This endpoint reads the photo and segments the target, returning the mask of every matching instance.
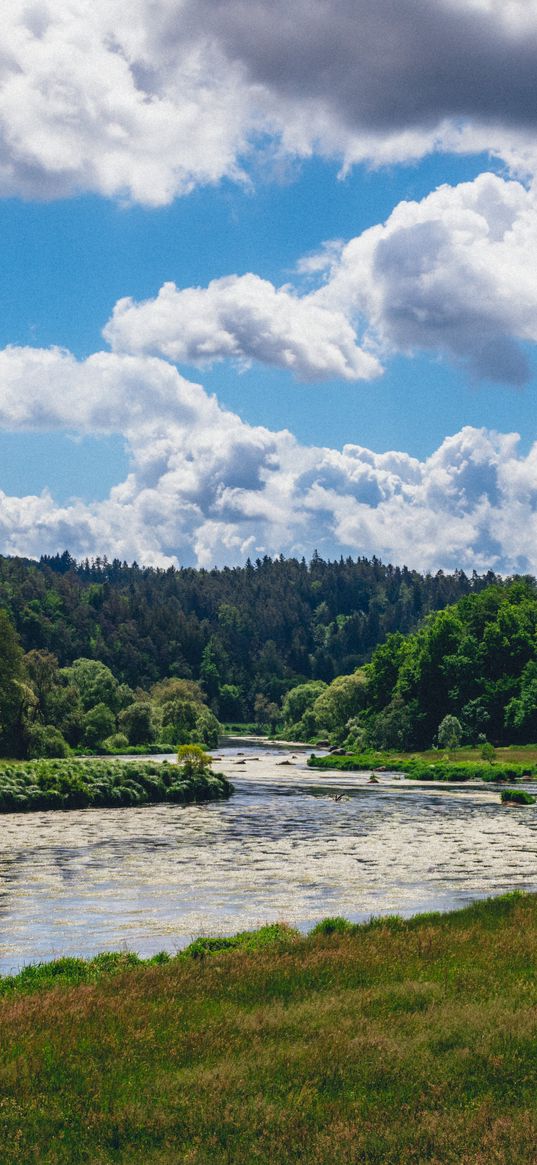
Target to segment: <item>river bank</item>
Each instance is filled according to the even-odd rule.
[[[356,930],[324,925],[308,937],[280,931],[270,942],[143,966],[110,965],[76,982],[76,968],[58,967],[56,985],[0,997],[0,1130],[3,1165],[90,1165],[168,1165],[179,1161],[194,1165],[290,1165],[349,1165],[360,1160],[383,1165],[412,1165],[425,1160],[446,1165],[534,1165],[537,1133],[536,1002],[537,899],[533,896],[508,896],[452,914],[406,920],[379,919]]]

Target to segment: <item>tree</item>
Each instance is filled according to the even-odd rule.
[[[85,658],[77,658],[70,668],[63,669],[63,676],[66,682],[73,685],[79,692],[82,707],[86,712],[97,705],[103,704],[113,712],[118,712],[122,701],[119,691],[119,685],[112,672],[107,666],[97,660]]]
[[[350,675],[336,677],[333,681],[318,697],[313,706],[313,710],[319,729],[324,732],[335,732],[344,729],[348,721],[359,714],[365,707],[367,703],[367,686],[366,673],[363,668]]]
[[[206,774],[210,768],[212,761],[211,757],[200,744],[193,743],[180,746],[177,759],[184,775],[188,777],[194,777]]]
[[[23,682],[24,678],[22,659],[22,651],[14,628],[5,610],[0,610],[0,751],[5,755],[11,753],[18,756],[23,747],[22,738],[25,703]]]
[[[131,704],[120,712],[118,719],[120,731],[127,736],[129,745],[134,746],[151,742],[156,737],[152,717],[152,709],[149,703],[140,701]]]
[[[98,748],[102,745],[104,740],[114,734],[116,727],[116,722],[115,717],[110,708],[103,703],[99,703],[89,710],[84,717],[84,744],[89,748]]]
[[[437,738],[440,748],[450,750],[458,748],[461,744],[463,733],[462,726],[458,718],[453,715],[448,714],[443,719],[438,728]]]
[[[283,701],[282,710],[285,726],[291,726],[297,724],[303,717],[305,712],[313,707],[315,703],[328,686],[322,681],[318,680],[298,685],[290,690],[286,695]]]

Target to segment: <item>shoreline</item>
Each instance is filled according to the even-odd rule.
[[[13,974],[0,975],[0,1004],[14,993],[25,993],[63,985],[71,987],[96,982],[105,977],[138,969],[193,962],[207,958],[212,959],[239,951],[249,954],[261,950],[276,949],[310,942],[320,936],[343,935],[357,939],[373,931],[385,929],[395,933],[412,932],[424,927],[458,921],[484,910],[493,913],[526,901],[537,903],[537,891],[513,891],[474,899],[469,903],[454,909],[422,912],[410,915],[388,914],[372,915],[366,921],[354,922],[341,916],[323,918],[305,932],[284,922],[269,922],[253,930],[239,931],[231,935],[200,935],[182,949],[172,954],[164,949],[152,956],[143,957],[128,949],[104,951],[88,958],[73,956],[27,963]]]

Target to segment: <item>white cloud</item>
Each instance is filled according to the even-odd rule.
[[[301,294],[289,286],[278,289],[252,273],[215,280],[206,288],[179,289],[172,283],[165,284],[155,298],[138,304],[131,299],[119,300],[103,334],[117,352],[157,353],[177,362],[208,364],[216,360],[259,361],[291,370],[301,380],[370,380],[382,372],[381,362],[391,353],[424,350],[467,364],[476,376],[520,385],[528,379],[527,360],[519,342],[537,342],[537,204],[535,190],[491,174],[481,174],[476,180],[453,187],[442,186],[420,202],[400,202],[385,223],[372,227],[344,246],[339,242],[301,260],[298,275],[324,277],[321,287]]]
[[[410,352],[417,347],[468,362],[478,376],[521,384],[529,377],[525,358],[516,341],[537,341],[537,270],[534,259],[537,248],[537,208],[535,192],[514,181],[506,181],[492,174],[482,174],[474,181],[454,187],[443,186],[419,202],[400,202],[383,226],[375,226],[350,242],[332,267],[325,286],[312,298],[334,310],[341,310],[350,318],[366,318],[371,333],[384,351]]]
[[[124,434],[130,451],[130,473],[102,502],[56,504],[50,493],[17,499],[0,493],[0,552],[33,556],[68,549],[77,556],[103,554],[152,564],[191,563],[209,567],[243,560],[249,554],[310,554],[315,547],[326,556],[344,553],[375,555],[422,569],[453,568],[537,571],[537,444],[526,457],[518,452],[518,437],[469,428],[445,440],[433,455],[422,462],[400,451],[380,454],[353,444],[339,450],[301,446],[291,434],[247,425],[159,358],[100,353],[81,363],[62,350],[12,349],[0,354],[0,426],[13,431],[36,429]]]
[[[158,353],[174,361],[205,365],[229,357],[246,363],[254,360],[292,370],[299,379],[306,380],[340,377],[345,380],[369,379],[382,372],[378,361],[359,347],[354,330],[342,311],[317,304],[313,298],[300,297],[288,287],[277,289],[269,282],[253,274],[216,279],[206,288],[177,289],[173,283],[165,283],[155,299],[137,305],[132,299],[120,299],[103,334],[116,351]]]
[[[340,159],[345,167],[361,159],[376,164],[418,158],[434,150],[490,150],[524,172],[536,168],[534,93],[537,85],[537,7],[533,1],[396,0],[281,0],[76,0],[12,0],[4,6],[0,63],[0,194],[47,198],[87,191],[163,206],[196,185],[243,177],[250,153],[270,139],[280,153],[304,158],[316,151]]]

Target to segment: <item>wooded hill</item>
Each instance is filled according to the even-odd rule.
[[[252,718],[256,694],[277,705],[292,686],[312,678],[329,682],[337,675],[351,672],[369,658],[375,647],[393,632],[409,633],[430,613],[500,581],[492,574],[467,576],[463,573],[425,575],[364,558],[325,562],[315,553],[311,561],[265,557],[242,567],[215,569],[154,569],[103,559],[78,563],[67,552],[35,562],[15,557],[0,557],[0,604],[12,621],[24,652],[47,650],[55,655],[61,668],[82,657],[98,660],[107,665],[119,682],[143,690],[170,675],[200,681],[209,703],[221,720],[243,720]]]

